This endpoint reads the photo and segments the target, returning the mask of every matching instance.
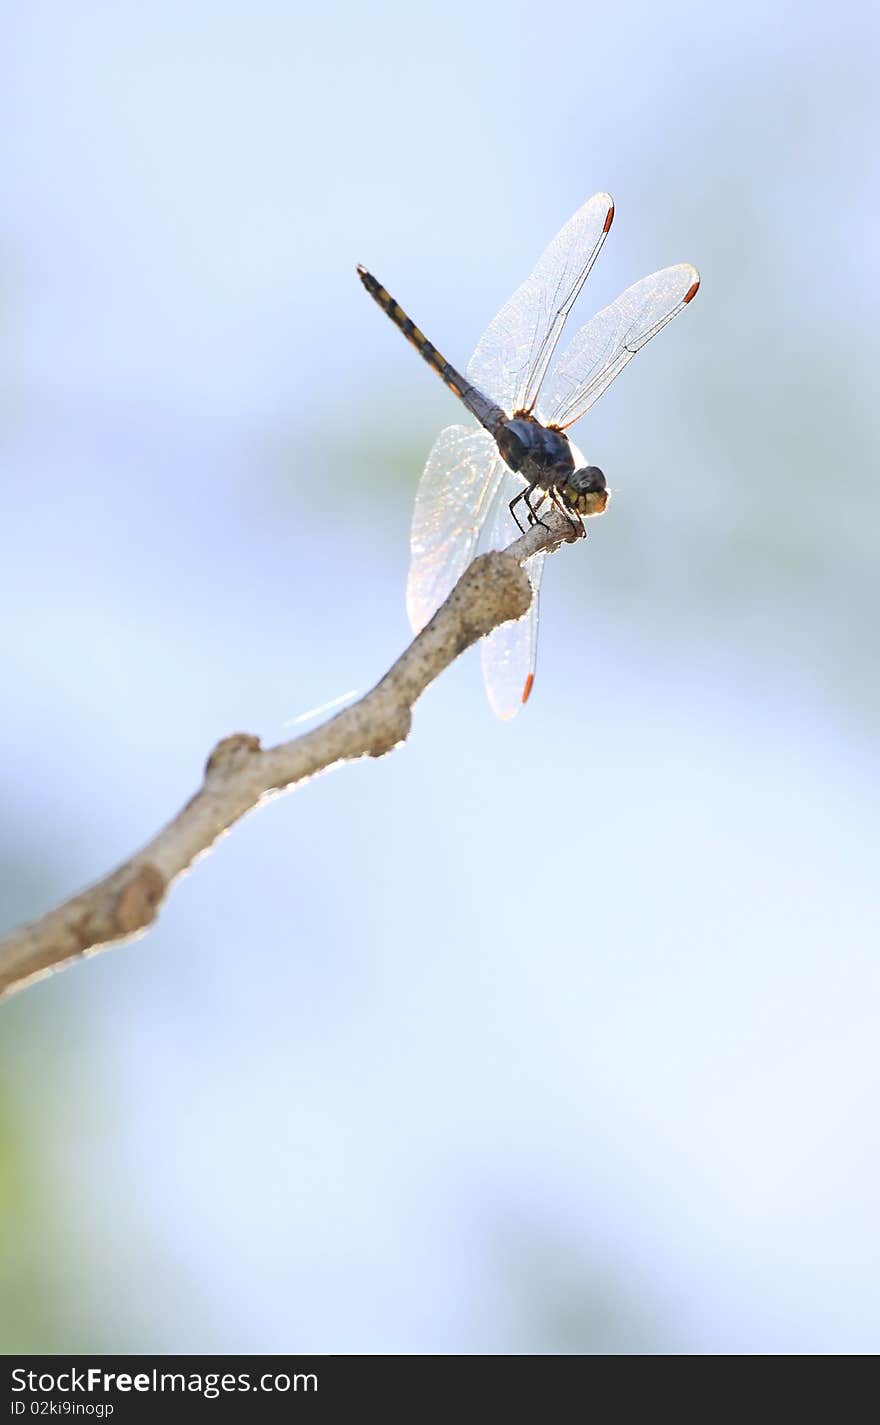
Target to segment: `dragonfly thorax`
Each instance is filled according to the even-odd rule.
[[[531,485],[547,489],[563,486],[573,474],[575,466],[571,445],[563,432],[543,426],[539,421],[525,417],[514,417],[503,424],[495,435],[501,455],[510,469],[519,474]]]

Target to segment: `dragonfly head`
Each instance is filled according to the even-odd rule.
[[[603,513],[607,505],[609,494],[603,472],[598,466],[584,466],[575,470],[561,489],[560,493],[565,503],[582,516],[591,516]]]

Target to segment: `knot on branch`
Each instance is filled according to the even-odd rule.
[[[156,911],[164,895],[166,888],[166,879],[153,864],[149,863],[139,867],[133,876],[124,886],[117,897],[114,917],[116,936],[128,936],[155,920]]]
[[[205,782],[217,779],[222,779],[241,769],[244,764],[261,751],[261,742],[257,736],[247,733],[237,733],[228,736],[220,741],[211,752],[205,767]]]

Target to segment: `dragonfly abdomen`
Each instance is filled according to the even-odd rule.
[[[507,417],[504,411],[462,376],[425,336],[396,301],[368,270],[359,265],[357,271],[364,286],[367,291],[424,359],[483,426],[494,434]]]

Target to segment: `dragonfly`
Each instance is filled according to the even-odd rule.
[[[542,521],[542,507],[556,506],[582,535],[584,519],[604,513],[610,495],[602,469],[588,463],[567,432],[587,413],[638,351],[692,301],[700,286],[700,275],[690,263],[673,265],[640,279],[577,331],[554,368],[553,359],[570,314],[610,230],[615,212],[612,198],[602,191],[589,199],[558,232],[531,273],[495,317],[481,337],[463,375],[447,361],[365,266],[356,269],[366,290],[478,423],[448,426],[436,437],[418,487],[412,523],[406,610],[417,634],[436,612],[476,553],[508,545],[517,529]],[[533,593],[530,607],[521,619],[502,624],[482,641],[482,668],[487,695],[494,713],[510,719],[531,696],[536,666],[540,587],[546,554],[542,550],[525,562]]]

